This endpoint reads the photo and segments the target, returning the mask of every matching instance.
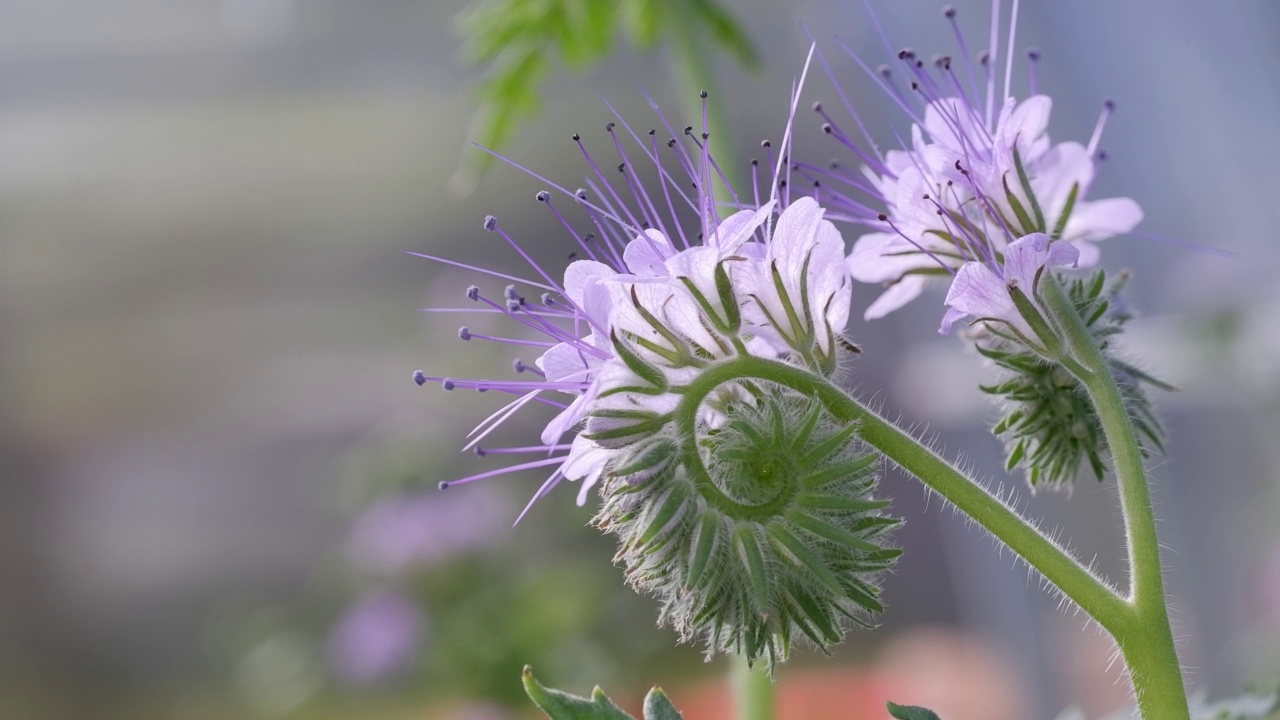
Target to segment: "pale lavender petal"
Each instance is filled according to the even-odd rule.
[[[1139,205],[1132,199],[1120,197],[1104,199],[1077,204],[1070,218],[1063,234],[1064,238],[1074,241],[1085,240],[1100,240],[1130,232],[1143,220],[1143,213]]]
[[[927,276],[915,274],[905,276],[900,280],[890,285],[867,309],[864,314],[866,320],[878,319],[903,306],[921,294],[927,282]]]
[[[629,271],[637,275],[665,275],[665,261],[675,253],[668,239],[658,230],[650,228],[628,243],[624,251],[623,259]]]
[[[997,277],[1002,287],[1009,281],[1017,281],[1023,284],[1029,284],[1049,257],[1050,237],[1043,233],[1031,233],[1009,244],[1005,250],[1002,278]],[[1065,246],[1070,247],[1068,243],[1060,243]],[[951,304],[949,294],[947,304]]]
[[[744,243],[749,240],[756,231],[772,214],[777,201],[770,201],[756,210],[743,210],[738,212],[721,222],[708,241],[706,245],[718,248],[724,254],[731,253]]]
[[[985,265],[975,262],[964,265],[956,274],[944,303],[957,312],[948,314],[941,331],[946,332],[958,317],[968,316],[999,318],[1013,321],[1019,317],[1008,292],[1006,282]]]

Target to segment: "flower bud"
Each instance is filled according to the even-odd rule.
[[[1100,481],[1106,472],[1106,442],[1099,419],[1084,390],[1060,364],[1044,360],[1034,350],[1012,341],[977,344],[977,349],[1005,372],[998,384],[983,387],[983,391],[1001,398],[1007,411],[992,431],[1005,440],[1008,451],[1005,469],[1023,468],[1033,489],[1045,485],[1053,489],[1068,488],[1085,462]],[[1126,406],[1142,439],[1157,449],[1161,449],[1162,430],[1145,393],[1146,384],[1166,390],[1172,388],[1113,356],[1109,338],[1120,333],[1130,316],[1124,309],[1119,294],[1127,277],[1108,283],[1102,270],[1087,278],[1065,282],[1066,293],[1108,359],[1111,371],[1123,390]]]
[[[786,658],[793,638],[802,636],[824,650],[841,639],[846,624],[869,627],[872,614],[880,612],[878,577],[901,552],[884,544],[884,535],[901,521],[880,513],[889,503],[874,498],[877,456],[865,452],[856,438],[856,426],[836,424],[817,401],[787,391],[758,387],[753,400],[727,407],[723,424],[713,429],[693,413],[618,453],[606,470],[601,489],[603,503],[595,524],[620,538],[619,553],[629,583],[661,603],[660,623],[672,625],[685,641],[704,641],[708,654],[733,651],[773,663]]]

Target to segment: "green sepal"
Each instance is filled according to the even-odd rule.
[[[589,699],[545,687],[536,680],[530,666],[525,666],[522,675],[522,682],[526,692],[533,702],[552,720],[635,720],[606,697],[600,688],[596,687]]]
[[[632,372],[647,382],[656,390],[665,391],[669,385],[664,373],[658,368],[646,362],[642,359],[624,343],[619,340],[615,331],[611,331],[611,340],[616,354]]]
[[[724,268],[724,260],[716,265],[714,277],[717,292],[726,316],[727,331],[732,334],[737,334],[741,326],[741,315],[728,273]]]
[[[1018,149],[1015,142],[1013,150],[1013,158],[1020,184],[1030,203],[1032,211],[1035,217],[1035,231],[1042,232],[1046,231],[1045,218],[1036,196],[1032,188]]]
[[[661,688],[655,687],[645,696],[643,710],[645,720],[682,720],[682,717]]]
[[[891,716],[897,720],[941,720],[939,716],[934,712],[925,708],[916,706],[904,706],[898,705],[892,702],[887,702],[886,706]]]
[[[1056,240],[1061,239],[1066,226],[1074,207],[1080,189],[1079,182],[1073,184],[1063,209],[1057,221],[1051,234],[1051,239]]]

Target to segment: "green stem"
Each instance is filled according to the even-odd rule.
[[[1133,614],[1124,600],[1062,548],[985,489],[906,432],[884,419],[820,375],[777,361],[745,356],[705,370],[688,392],[696,395],[704,384],[712,386],[749,377],[781,384],[807,396],[817,398],[834,418],[843,422],[860,424],[859,434],[863,440],[920,480],[975,521],[1025,560],[1068,597],[1107,628],[1120,625]]]
[[[776,711],[773,683],[761,663],[754,668],[750,667],[743,656],[733,656],[731,663],[731,683],[737,720],[773,720]]]
[[[1181,673],[1167,613],[1156,530],[1141,449],[1121,393],[1107,361],[1074,306],[1055,278],[1046,274],[1038,289],[1054,324],[1066,339],[1067,349],[1079,365],[1069,369],[1077,376],[1096,408],[1107,441],[1117,479],[1126,532],[1131,578],[1130,598],[1131,616],[1115,627],[1102,623],[1113,635],[1128,666],[1143,719],[1183,720],[1189,717]]]

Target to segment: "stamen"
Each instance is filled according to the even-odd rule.
[[[415,384],[419,386],[423,386],[427,381],[425,374],[420,370],[416,370],[412,375],[412,379]]]
[[[1113,100],[1109,99],[1104,101],[1102,111],[1096,124],[1092,135],[1087,147],[1087,153],[1091,156],[1095,154],[1107,121],[1114,111],[1116,106]]]
[[[1038,65],[1041,58],[1041,52],[1035,47],[1027,49],[1026,56],[1028,60],[1029,88],[1029,93],[1034,96],[1038,94]]]

